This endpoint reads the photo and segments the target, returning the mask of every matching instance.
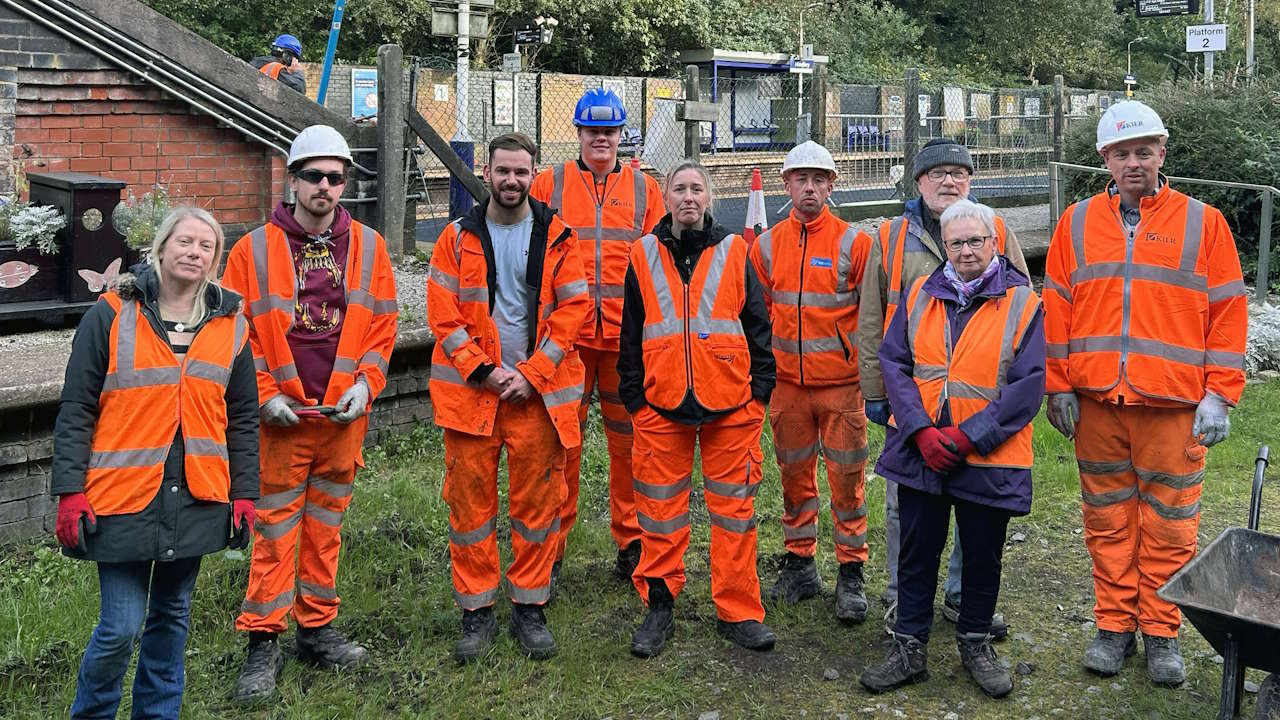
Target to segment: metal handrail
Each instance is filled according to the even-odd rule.
[[[1273,199],[1280,196],[1280,188],[1269,185],[1173,176],[1165,176],[1171,182],[1219,187],[1253,191],[1258,193],[1261,203],[1259,235],[1259,253],[1254,298],[1255,302],[1265,302],[1269,287],[1268,283],[1271,237],[1271,227],[1273,220]],[[1061,169],[1066,169],[1104,175],[1111,175],[1107,169],[1070,163],[1049,161],[1051,220],[1060,216],[1065,209],[1065,192],[1060,174]]]

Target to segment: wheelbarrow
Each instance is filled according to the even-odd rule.
[[[1227,529],[1157,591],[1158,597],[1178,605],[1192,624],[1223,658],[1223,671],[1218,720],[1231,720],[1237,717],[1243,690],[1245,668],[1251,667],[1274,673],[1280,672],[1280,537],[1258,532],[1262,486],[1269,459],[1269,448],[1262,445],[1256,459],[1247,529],[1236,527]]]

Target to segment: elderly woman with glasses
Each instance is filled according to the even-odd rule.
[[[1013,689],[1010,675],[998,662],[989,635],[999,588],[1002,552],[1009,518],[1030,512],[1033,420],[1039,409],[1045,385],[1045,346],[1041,305],[1028,280],[994,248],[995,216],[991,208],[962,199],[955,202],[939,218],[947,263],[912,285],[900,312],[894,315],[878,353],[886,389],[897,427],[890,427],[875,472],[899,484],[903,545],[899,562],[899,605],[892,645],[884,662],[863,672],[861,683],[876,693],[927,679],[927,651],[940,558],[947,536],[952,507],[965,553],[956,644],[965,668],[988,696],[1003,697]]]

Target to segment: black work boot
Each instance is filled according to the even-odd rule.
[[[634,540],[625,547],[618,550],[615,565],[615,572],[622,579],[630,581],[637,566],[640,560],[641,550],[641,540]]]
[[[783,559],[780,575],[774,585],[767,591],[765,599],[770,603],[776,604],[782,601],[793,603],[816,596],[821,592],[822,582],[817,570],[815,559],[811,557],[804,557],[788,552]]]
[[[562,560],[555,560],[552,566],[549,583],[549,594],[547,604],[549,604],[556,599],[559,586],[561,582],[562,574]]]
[[[866,669],[860,677],[860,683],[867,689],[876,693],[888,691],[908,684],[926,681],[929,676],[927,668],[927,645],[912,636],[898,633],[894,633],[889,652],[880,664]]]
[[[300,659],[325,668],[353,668],[363,663],[370,657],[367,649],[357,643],[349,640],[332,628],[329,624],[316,628],[299,628],[297,636],[297,652]]]
[[[860,623],[865,620],[868,610],[868,604],[864,589],[863,564],[859,562],[849,562],[840,564],[836,587],[836,593],[835,614],[837,619],[844,623]]]
[[[745,620],[737,622],[733,622],[717,619],[717,631],[741,647],[752,650],[761,651],[770,651],[776,643],[776,636],[768,626],[761,622],[754,620]]]
[[[1177,638],[1149,636],[1144,633],[1143,638],[1149,678],[1153,683],[1170,686],[1177,686],[1186,680],[1186,672],[1184,662],[1179,650]]]
[[[1122,669],[1125,659],[1136,654],[1136,640],[1134,632],[1115,632],[1099,629],[1094,640],[1089,644],[1084,654],[1084,668],[1103,677],[1115,676]]]
[[[956,642],[963,666],[986,694],[993,698],[1003,698],[1011,692],[1013,685],[1009,672],[999,664],[990,633],[957,633]]]
[[[547,627],[542,605],[513,603],[513,610],[509,625],[509,632],[518,642],[524,654],[532,660],[545,660],[554,656],[558,650],[554,637]]]
[[[479,658],[492,644],[498,631],[492,605],[474,610],[463,610],[461,619],[462,635],[454,644],[454,657],[457,662],[466,663]]]
[[[233,691],[233,700],[238,703],[247,704],[268,698],[274,694],[277,680],[284,665],[284,658],[277,641],[277,635],[273,633],[259,633],[255,632],[250,634],[247,656]]]
[[[637,657],[648,658],[657,656],[665,647],[666,642],[674,636],[673,598],[662,578],[647,578],[648,590],[648,611],[641,625],[633,631],[630,644],[630,652]]]
[[[1006,639],[1008,635],[1008,625],[1002,613],[997,612],[992,615],[991,625],[989,632],[995,642]],[[942,612],[944,619],[952,623],[958,623],[960,611],[959,602],[952,602],[949,597],[944,597]]]

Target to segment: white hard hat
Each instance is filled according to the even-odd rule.
[[[822,145],[810,140],[793,147],[788,153],[782,166],[781,174],[784,178],[788,172],[794,169],[819,169],[828,171],[834,176],[838,175],[832,156],[828,150]]]
[[[1106,147],[1116,143],[1138,138],[1153,137],[1167,138],[1169,134],[1159,115],[1151,108],[1142,102],[1129,100],[1113,104],[1101,117],[1098,124],[1096,149],[1100,152]]]
[[[303,129],[294,140],[291,146],[288,158],[288,167],[293,168],[299,163],[309,159],[321,157],[342,159],[348,163],[353,162],[348,143],[335,128],[325,125],[313,125]]]

